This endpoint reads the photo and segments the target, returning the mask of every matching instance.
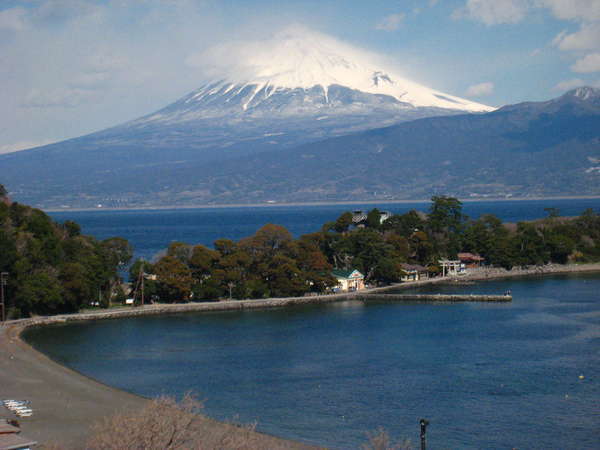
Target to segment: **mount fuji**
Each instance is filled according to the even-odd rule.
[[[3,180],[14,198],[41,207],[142,206],[206,203],[211,201],[204,188],[197,190],[203,174],[222,162],[240,157],[275,151],[283,156],[286,150],[305,144],[427,117],[488,112],[494,108],[427,88],[385,68],[375,56],[325,35],[299,27],[291,27],[262,42],[225,44],[189,58],[188,64],[203,66],[206,80],[201,87],[157,112],[105,130],[54,144],[0,156]],[[197,176],[179,180],[175,175],[183,167]]]

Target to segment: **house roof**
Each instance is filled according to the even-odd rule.
[[[332,271],[332,275],[337,278],[343,278],[347,279],[354,278],[364,278],[364,275],[357,270],[356,269],[344,270],[336,269]],[[355,274],[355,276],[351,275]]]
[[[475,254],[467,252],[461,252],[463,253],[458,253],[458,257],[461,261],[465,260],[476,261],[483,261],[486,259],[476,254]]]

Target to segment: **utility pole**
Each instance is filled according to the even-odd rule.
[[[141,306],[144,306],[144,280],[146,275],[144,272],[144,262],[142,259],[140,266],[137,283],[136,284],[136,290],[134,294],[134,298],[138,288],[139,286],[141,293],[141,297],[140,302]]]
[[[421,446],[421,450],[426,450],[426,429],[429,424],[429,421],[425,419],[420,419],[420,434]]]
[[[142,260],[141,267],[142,271],[141,290],[141,305],[143,308],[144,304],[144,282],[146,275],[144,271],[144,263]]]
[[[3,323],[6,320],[5,305],[4,289],[7,283],[8,276],[8,272],[1,272],[0,275],[0,295],[1,315],[0,317]]]

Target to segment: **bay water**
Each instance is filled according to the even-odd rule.
[[[600,397],[600,274],[545,277],[484,282],[467,286],[435,287],[436,292],[501,293],[510,288],[514,297],[512,304],[486,304],[364,303],[357,301],[265,311],[179,314],[159,317],[150,316],[56,326],[27,330],[26,340],[59,362],[110,385],[149,397],[164,394],[179,396],[191,389],[205,400],[205,412],[216,419],[233,419],[246,423],[257,421],[259,430],[290,439],[337,448],[359,448],[367,433],[383,425],[394,438],[409,438],[418,447],[419,418],[429,419],[428,448],[484,448],[595,449],[600,445],[598,404]]]
[[[499,294],[511,289],[515,300],[508,304],[402,304],[349,302],[267,311],[183,314],[64,325],[28,330],[25,336],[34,346],[59,362],[110,385],[149,397],[164,394],[179,396],[191,389],[205,400],[205,412],[216,419],[258,423],[258,429],[275,435],[334,448],[358,448],[366,439],[366,433],[383,425],[395,439],[409,438],[418,447],[419,418],[429,419],[428,448],[599,448],[600,352],[600,275],[569,275],[482,282],[475,285],[428,287],[436,292],[483,293]],[[400,213],[413,209],[426,211],[430,203],[407,204],[293,206],[126,211],[64,211],[50,213],[55,220],[75,220],[81,224],[84,232],[100,239],[120,235],[132,241],[137,255],[151,260],[173,240],[210,245],[218,238],[238,239],[252,234],[266,222],[284,225],[296,236],[315,231],[347,210],[378,208]],[[600,209],[600,199],[466,202],[463,210],[473,218],[488,212],[510,222],[545,217],[544,208],[557,207],[563,215],[577,215],[587,208]]]

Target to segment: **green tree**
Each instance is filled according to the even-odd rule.
[[[381,215],[380,211],[376,208],[375,208],[371,210],[370,210],[367,215],[366,225],[368,228],[375,229],[379,229],[381,225]]]
[[[551,260],[560,264],[566,264],[568,261],[571,254],[575,248],[575,243],[569,236],[563,235],[557,233],[552,235],[551,236],[547,243],[549,250]]]
[[[334,230],[339,233],[344,233],[348,231],[353,222],[353,216],[351,212],[345,212],[340,215],[333,225]]]
[[[157,289],[160,300],[167,303],[188,301],[190,297],[193,280],[192,274],[188,266],[173,256],[165,256],[158,261],[154,266],[154,270],[157,276]]]
[[[462,204],[457,198],[442,196],[434,196],[431,198],[432,202],[428,218],[428,225],[433,232],[444,232],[455,233],[461,231],[461,227],[466,218],[462,212]]]
[[[409,238],[414,232],[426,229],[425,228],[425,222],[421,217],[418,212],[414,210],[411,210],[406,213],[401,215],[394,215],[387,220],[382,225],[382,229],[387,231],[389,230],[393,231],[406,238]]]
[[[236,243],[229,239],[219,239],[214,242],[214,247],[216,251],[220,253],[221,256],[226,256],[234,252],[236,248]]]
[[[192,255],[193,249],[190,245],[185,243],[176,241],[177,242],[171,242],[168,247],[167,252],[167,256],[173,257],[177,259],[182,263],[187,264]]]
[[[342,258],[347,262],[343,268],[347,269],[356,268],[365,274],[365,280],[367,281],[373,278],[379,262],[391,255],[393,251],[393,247],[386,243],[381,233],[369,228],[363,228],[352,233],[337,246],[337,250]]]
[[[293,238],[290,232],[284,227],[280,225],[270,224],[266,224],[257,231],[251,239],[253,245],[261,252],[273,255],[276,250],[279,249],[287,243],[291,242]]]
[[[466,216],[462,214],[462,204],[458,199],[451,197],[439,196],[433,196],[428,219],[428,226],[429,230],[434,237],[433,241],[434,247],[439,254],[446,257],[455,258],[457,253],[462,249],[462,234],[464,230],[464,223],[466,220]]]
[[[21,316],[27,316],[33,313],[46,315],[64,312],[74,312],[77,310],[72,304],[64,302],[63,290],[61,288],[59,281],[53,273],[45,271],[36,271],[19,280],[20,285],[15,295],[15,302],[14,306],[19,312]]]
[[[71,311],[78,311],[82,305],[87,303],[96,296],[92,293],[93,283],[90,283],[86,269],[82,264],[76,263],[67,263],[62,265],[60,270],[59,279],[62,285],[62,299],[67,308]]]
[[[515,264],[523,266],[528,265],[541,265],[547,263],[550,259],[549,254],[541,234],[532,223],[519,222],[517,226],[517,232],[513,239],[513,243],[515,250]]]
[[[75,222],[71,220],[67,220],[63,223],[63,227],[68,237],[72,237],[79,236],[81,233],[81,229],[80,225]]]
[[[269,289],[270,295],[275,297],[298,296],[303,294],[308,291],[309,287],[300,270],[293,259],[282,254],[278,254],[272,258],[269,264],[264,278]]]
[[[400,261],[392,258],[383,258],[378,264],[374,272],[374,279],[384,283],[392,283],[399,282],[404,274]]]
[[[101,243],[102,248],[106,253],[110,264],[113,266],[122,268],[128,265],[133,256],[133,248],[129,242],[125,239],[120,237],[113,237],[103,240]]]
[[[219,252],[210,249],[202,245],[197,245],[193,247],[191,258],[190,257],[189,264],[192,271],[194,278],[198,280],[201,280],[209,276],[211,272],[219,261],[220,260],[220,256]]]

